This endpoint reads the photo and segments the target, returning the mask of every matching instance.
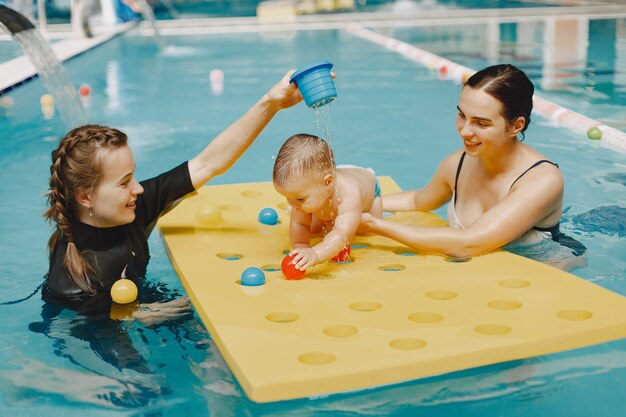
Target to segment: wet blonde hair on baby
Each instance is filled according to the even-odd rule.
[[[325,175],[334,173],[335,167],[335,163],[332,151],[326,141],[316,136],[305,134],[296,134],[287,139],[281,148],[275,160],[273,172],[273,181],[275,185],[281,187],[287,185],[291,180],[300,178],[310,175],[319,175],[321,180]]]

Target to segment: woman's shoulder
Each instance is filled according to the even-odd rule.
[[[440,166],[456,171],[461,162],[461,159],[466,152],[461,148],[445,156],[441,162]]]
[[[457,171],[462,163],[462,159],[465,153],[463,149],[460,149],[447,155],[440,163],[435,175],[440,177],[445,178],[446,182],[453,184]]]
[[[559,169],[557,162],[548,157],[530,146],[524,144],[522,163],[519,169],[523,171],[523,175],[534,173],[540,173],[549,177],[551,177],[555,180],[562,179],[562,175]]]

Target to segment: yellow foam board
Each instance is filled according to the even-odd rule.
[[[352,242],[352,263],[324,263],[299,281],[285,280],[278,266],[289,247],[288,231],[289,215],[285,201],[268,182],[205,187],[189,197],[158,222],[171,260],[197,311],[246,394],[258,403],[330,394],[416,379],[475,367],[571,349],[626,337],[626,298],[556,268],[502,251],[472,258],[465,262],[455,262],[442,256],[418,253],[380,236],[357,236]],[[399,213],[388,219],[413,224],[442,226],[446,223],[433,213]],[[267,283],[257,287],[240,286],[240,274],[251,265],[264,269]],[[258,223],[258,212],[266,206],[278,210],[280,224],[273,226]],[[390,177],[380,177],[383,192],[388,193],[400,190]]]

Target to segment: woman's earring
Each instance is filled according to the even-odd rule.
[[[92,208],[91,206],[89,209],[89,216],[92,217],[93,217],[93,213]]]

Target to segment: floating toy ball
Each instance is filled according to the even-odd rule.
[[[0,96],[0,107],[8,108],[12,106],[14,101],[13,102],[13,98],[9,96]]]
[[[218,82],[223,82],[224,78],[224,73],[222,70],[218,69],[214,69],[210,71],[209,75],[210,81],[214,83]]]
[[[259,213],[258,218],[259,222],[263,224],[270,225],[276,225],[278,222],[278,215],[276,211],[274,209],[270,208],[263,208]]]
[[[349,244],[347,244],[339,253],[332,258],[331,257],[331,261],[336,262],[345,262],[349,260],[350,258],[351,248]]]
[[[287,280],[298,280],[303,278],[305,274],[305,271],[298,270],[293,263],[293,256],[289,255],[282,260],[281,269],[283,274]]]
[[[90,95],[91,91],[90,87],[87,85],[84,84],[79,87],[79,92],[81,96],[85,97]]]
[[[120,304],[126,304],[131,303],[136,300],[138,293],[137,287],[134,282],[130,280],[125,278],[121,278],[114,283],[111,289],[111,297],[114,302]]]
[[[216,226],[221,224],[223,219],[222,217],[222,213],[219,207],[211,203],[205,202],[199,205],[196,211],[196,221],[200,224],[206,226]]]
[[[600,128],[596,126],[597,127],[593,127],[588,130],[587,133],[588,138],[594,140],[598,140],[602,138],[602,132]]]
[[[43,106],[50,106],[54,105],[54,97],[48,94],[44,94],[46,95],[42,95],[40,99],[40,104]]]
[[[265,284],[265,276],[264,272],[260,269],[256,267],[250,267],[242,272],[241,277],[241,285],[246,286],[257,286]]]

